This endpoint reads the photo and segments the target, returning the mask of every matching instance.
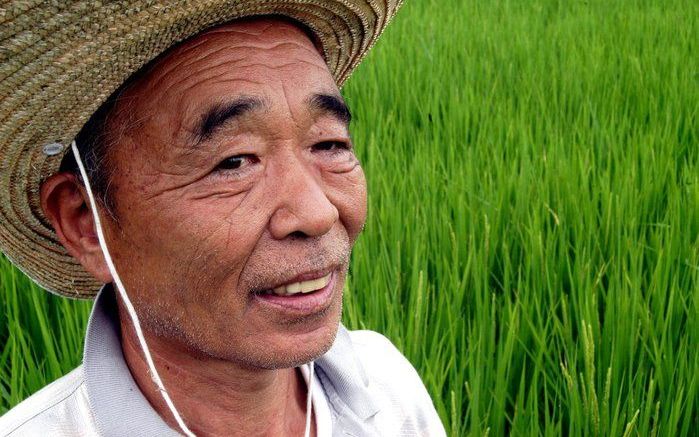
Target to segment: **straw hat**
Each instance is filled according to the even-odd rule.
[[[171,46],[212,26],[240,18],[271,14],[289,17],[307,26],[321,42],[327,64],[337,83],[341,85],[376,41],[403,0],[271,0],[73,1],[11,0],[0,7],[0,248],[15,265],[45,289],[64,296],[79,298],[93,298],[100,286],[64,249],[40,207],[39,186],[44,179],[57,171],[68,146],[96,109],[134,72]]]

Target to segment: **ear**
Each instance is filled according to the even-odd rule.
[[[89,206],[89,199],[82,185],[74,174],[66,172],[61,172],[51,176],[42,183],[40,190],[41,204],[45,214],[53,226],[59,240],[69,253],[81,263],[84,268],[98,280],[104,283],[112,282],[112,278],[100,247],[94,224],[93,216]]]

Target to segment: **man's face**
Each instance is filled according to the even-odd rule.
[[[316,47],[299,28],[277,20],[256,20],[223,26],[199,36],[168,54],[123,95],[108,129],[119,136],[117,145],[110,152],[110,163],[115,170],[111,188],[115,202],[117,222],[107,223],[107,240],[117,268],[147,330],[192,352],[265,368],[289,367],[318,357],[330,347],[340,320],[342,291],[351,249],[366,217],[366,188],[363,172],[353,152],[348,131],[348,114],[332,77]],[[294,283],[285,292],[313,289],[312,293],[278,296],[273,289]]]

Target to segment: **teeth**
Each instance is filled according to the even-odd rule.
[[[280,296],[286,296],[301,293],[307,293],[321,289],[328,285],[332,274],[329,274],[323,277],[313,280],[292,283],[287,285],[278,287],[273,290],[273,293]]]

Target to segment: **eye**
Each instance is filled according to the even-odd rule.
[[[316,151],[330,152],[348,150],[351,148],[350,144],[346,142],[340,141],[323,141],[313,145],[313,150]]]
[[[216,170],[219,171],[237,170],[244,166],[257,162],[257,158],[253,155],[247,154],[237,155],[229,157],[223,160],[217,165]]]

